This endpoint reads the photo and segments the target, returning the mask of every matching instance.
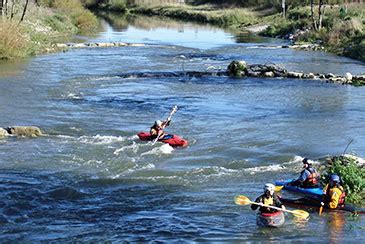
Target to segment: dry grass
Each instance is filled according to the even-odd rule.
[[[26,55],[28,47],[28,42],[24,35],[24,30],[19,26],[18,26],[16,22],[12,22],[5,20],[0,20],[0,59],[10,59],[16,57],[22,57]]]

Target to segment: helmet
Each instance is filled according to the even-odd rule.
[[[155,125],[161,127],[162,125],[162,121],[158,120],[156,120],[155,123]]]
[[[330,181],[340,183],[340,177],[336,174],[332,174],[330,177]]]
[[[273,184],[269,183],[265,184],[264,188],[264,192],[269,191],[271,195],[272,194],[274,193],[275,186]]]
[[[303,164],[309,164],[308,159],[309,158],[304,158],[302,161]]]

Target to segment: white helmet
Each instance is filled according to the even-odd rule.
[[[269,191],[271,195],[274,193],[275,187],[273,184],[269,183],[267,183],[266,185],[265,183],[264,189],[265,193],[267,191]]]
[[[156,125],[160,127],[162,126],[162,121],[160,120],[156,120],[155,122],[155,126]]]

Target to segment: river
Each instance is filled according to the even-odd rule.
[[[309,242],[334,242],[363,241],[364,216],[353,218],[349,214],[327,213],[321,216],[312,211],[310,221],[299,222],[287,214],[284,228],[270,229],[256,227],[255,212],[248,207],[234,205],[234,195],[243,194],[253,199],[262,193],[264,183],[295,177],[300,173],[302,157],[316,158],[325,155],[342,153],[350,139],[355,139],[348,150],[365,157],[365,88],[332,84],[314,80],[211,77],[121,78],[120,74],[132,72],[150,72],[223,69],[234,59],[245,60],[249,63],[274,63],[294,71],[346,73],[365,73],[364,63],[326,53],[272,48],[286,41],[232,33],[215,27],[143,17],[110,24],[105,23],[102,31],[95,36],[83,38],[89,41],[121,41],[147,44],[146,46],[84,49],[73,49],[66,52],[42,55],[26,60],[0,64],[0,127],[19,125],[37,125],[48,135],[40,138],[0,138],[0,237],[2,241],[30,242],[71,241],[126,241],[137,242],[160,241],[168,242],[239,241],[262,242],[292,241]],[[190,147],[172,150],[161,143],[154,144],[138,141],[136,134],[141,131],[147,131],[156,119],[166,118],[173,105],[180,107],[166,131],[181,136],[189,141]]]

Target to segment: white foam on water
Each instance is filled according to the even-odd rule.
[[[138,149],[140,145],[133,141],[131,145],[124,146],[116,150],[115,150],[113,154],[115,155],[119,155],[120,152],[128,151],[132,151],[133,153],[137,153],[138,151]]]
[[[174,150],[175,149],[168,144],[164,144],[159,147],[156,147],[148,151],[141,154],[141,156],[150,155],[156,155],[167,154],[171,154]]]
[[[91,136],[82,136],[78,139],[81,143],[90,144],[96,144],[100,145],[107,144],[111,144],[117,142],[122,142],[126,140],[127,139],[126,137],[118,136],[108,136],[96,135],[96,136],[89,137]]]
[[[82,99],[82,94],[80,94],[70,93],[66,95],[67,98],[74,99]]]

